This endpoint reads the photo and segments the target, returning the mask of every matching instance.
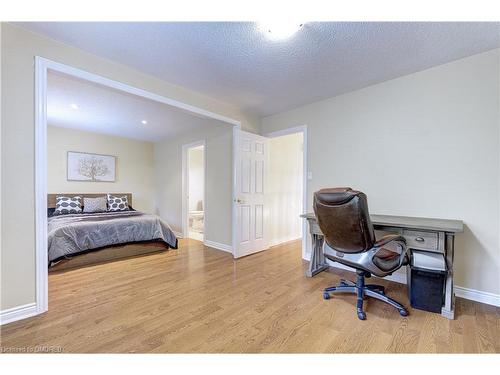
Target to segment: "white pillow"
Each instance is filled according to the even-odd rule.
[[[82,212],[81,201],[81,196],[70,197],[62,196],[56,196],[56,207],[53,215],[72,214],[77,214]]]
[[[129,210],[129,208],[127,196],[124,196],[118,197],[111,194],[107,194],[108,211],[125,211]]]
[[[106,212],[107,210],[107,200],[105,196],[101,196],[103,197],[90,198],[86,197],[83,198],[83,212],[85,213]]]

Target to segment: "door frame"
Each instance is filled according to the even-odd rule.
[[[189,234],[188,215],[188,198],[189,178],[189,170],[188,153],[189,149],[194,147],[203,146],[203,179],[204,183],[203,200],[204,217],[203,240],[205,240],[206,228],[206,201],[207,169],[206,146],[206,139],[201,140],[182,145],[182,234],[184,238],[188,238]]]
[[[303,195],[302,199],[303,203],[303,207],[302,208],[303,214],[307,213],[307,201],[308,193],[307,189],[308,173],[307,165],[308,165],[308,151],[307,125],[301,125],[297,126],[288,128],[263,134],[264,137],[273,138],[292,134],[301,133],[303,134],[303,187],[302,185]],[[310,241],[308,241],[307,223],[305,219],[303,219],[302,226],[302,258],[307,260],[307,246]]]
[[[237,247],[237,208],[237,168],[239,167],[239,163],[236,159],[238,152],[237,147],[239,147],[240,129],[233,128],[233,135],[232,164],[232,218],[231,222],[232,232],[232,243],[231,249],[233,257],[236,259],[238,250]]]
[[[48,257],[47,240],[47,111],[47,76],[49,70],[102,85],[178,108],[195,115],[220,121],[231,125],[236,129],[241,128],[241,122],[237,120],[167,97],[80,69],[39,56],[34,56],[35,72],[34,83],[35,95],[34,99],[35,135],[35,181],[34,185],[35,191],[35,303],[28,310],[25,305],[17,307],[19,313],[13,314],[11,319],[2,319],[1,324],[5,324],[14,321],[41,314],[48,310],[48,272],[47,261]]]

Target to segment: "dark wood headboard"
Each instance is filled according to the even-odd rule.
[[[47,207],[50,208],[55,208],[56,204],[56,197],[59,196],[65,196],[70,197],[79,196],[83,198],[85,197],[89,198],[93,198],[98,197],[107,196],[107,193],[59,193],[57,194],[48,194],[47,197]],[[128,200],[129,205],[132,206],[132,193],[113,193],[111,192],[109,193],[118,196],[122,196],[126,195]],[[82,203],[83,205],[83,200]]]

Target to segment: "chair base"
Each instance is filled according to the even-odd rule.
[[[324,289],[323,296],[324,299],[330,299],[330,294],[343,293],[352,293],[357,295],[357,315],[360,320],[366,320],[366,314],[363,310],[363,299],[366,297],[372,297],[389,304],[397,309],[401,316],[408,316],[409,314],[405,307],[401,304],[385,295],[385,289],[382,285],[368,284],[365,285],[365,277],[369,277],[370,275],[364,271],[357,270],[357,282],[355,283],[348,280],[341,279],[339,286],[328,287]]]

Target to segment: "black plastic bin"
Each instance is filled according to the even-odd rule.
[[[418,309],[437,313],[441,313],[441,309],[444,301],[444,290],[447,273],[446,263],[443,254],[423,251],[417,251],[413,250],[412,252],[409,270],[410,274],[408,278],[408,282],[410,301],[412,307]]]

